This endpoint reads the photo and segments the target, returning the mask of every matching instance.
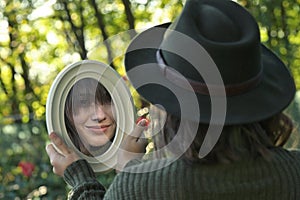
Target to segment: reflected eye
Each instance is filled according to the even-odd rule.
[[[86,99],[84,100],[85,99],[79,101],[79,107],[85,107],[85,108],[90,106],[91,105],[91,101],[90,101]]]
[[[80,94],[78,100],[77,99],[78,103],[77,105],[80,107],[88,107],[92,105],[93,102],[94,104],[95,98],[95,97],[91,95],[87,94]]]

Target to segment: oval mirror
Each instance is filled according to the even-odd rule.
[[[89,60],[84,60],[72,64],[64,68],[56,77],[51,86],[48,96],[46,106],[46,122],[48,133],[55,132],[63,139],[65,143],[77,153],[82,158],[87,160],[90,164],[95,172],[102,172],[110,170],[116,165],[117,159],[116,154],[125,133],[129,133],[133,130],[135,118],[135,111],[134,106],[130,92],[126,84],[120,75],[111,67],[101,62]]]

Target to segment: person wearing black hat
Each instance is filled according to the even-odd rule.
[[[78,160],[65,168],[64,179],[73,187],[70,198],[117,199],[274,199],[300,199],[300,151],[287,151],[282,147],[292,132],[293,126],[289,117],[283,113],[296,94],[294,80],[281,60],[270,50],[261,43],[258,25],[252,16],[241,6],[233,1],[203,0],[188,0],[178,18],[173,22],[160,25],[146,30],[133,39],[126,52],[125,65],[128,78],[141,96],[152,104],[154,120],[159,119],[165,123],[159,132],[153,136],[158,153],[167,152],[168,157],[142,162],[131,162],[118,175],[106,192],[100,183],[96,181],[89,165],[83,160]]]

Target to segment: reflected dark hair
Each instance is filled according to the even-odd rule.
[[[67,97],[66,103],[66,107],[71,108],[70,112],[74,112],[75,113],[70,113],[76,115],[79,109],[79,108],[83,108],[88,107],[93,103],[101,105],[107,104],[111,103],[111,97],[109,93],[103,85],[96,80],[92,78],[85,78],[76,82],[71,89]]]
[[[76,82],[71,89],[67,97],[65,105],[65,111],[64,113],[65,117],[65,121],[67,132],[71,140],[78,150],[85,154],[90,155],[90,153],[83,144],[75,127],[73,119],[73,115],[77,115],[80,108],[85,108],[89,107],[93,103],[99,105],[110,104],[112,100],[110,94],[104,86],[100,82],[95,79],[91,78],[85,78]]]
[[[212,150],[208,155],[201,159],[198,157],[199,151],[208,129],[208,124],[197,124],[198,130],[193,142],[185,152],[183,158],[189,163],[228,163],[244,159],[262,157],[266,160],[272,159],[272,154],[271,149],[285,144],[293,131],[293,124],[291,119],[287,115],[280,113],[266,120],[259,122],[247,124],[224,126],[220,138]],[[161,148],[171,142],[177,133],[178,129],[180,123],[185,123],[184,133],[180,134],[189,134],[189,127],[195,126],[195,122],[185,121],[181,121],[178,117],[168,114],[167,115],[166,122],[163,129],[162,134],[158,134],[160,138],[156,138],[155,141],[160,141],[160,146],[156,146],[156,148]],[[174,149],[170,149],[171,152],[175,152],[179,145],[178,146],[174,145]]]

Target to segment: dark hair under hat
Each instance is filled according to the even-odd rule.
[[[212,97],[217,101],[225,98],[226,115],[224,124],[240,124],[249,123],[265,119],[280,112],[289,105],[295,94],[295,85],[292,77],[282,61],[273,53],[261,43],[259,29],[255,19],[241,6],[233,1],[223,0],[188,0],[180,15],[174,22],[158,25],[143,32],[133,39],[127,50],[125,57],[125,66],[129,79],[140,95],[153,104],[161,104],[166,111],[172,114],[203,123],[219,123],[212,118]],[[190,104],[188,113],[183,115],[182,108],[178,95],[186,100],[186,104]],[[190,94],[195,94],[198,103],[189,102]],[[200,111],[200,117],[193,114],[193,107]],[[144,70],[137,70],[140,66]]]

